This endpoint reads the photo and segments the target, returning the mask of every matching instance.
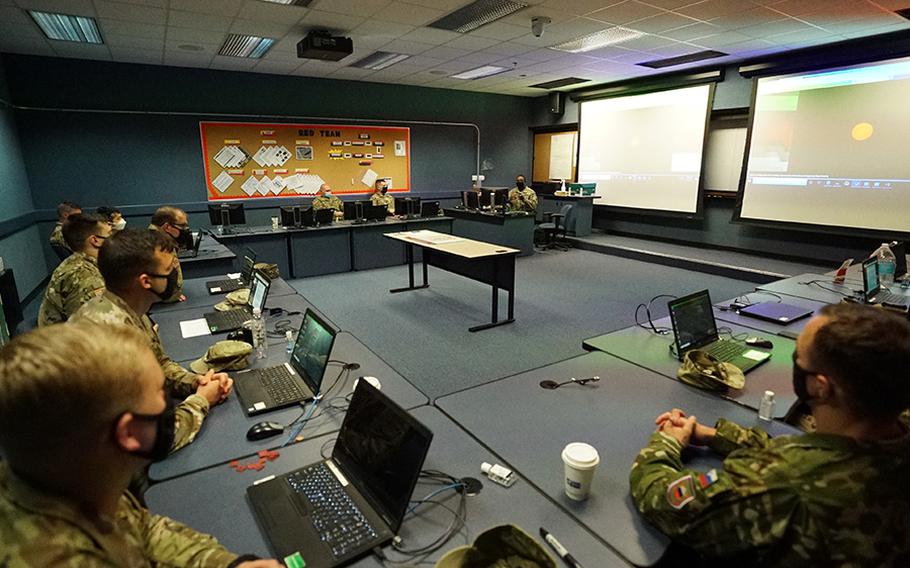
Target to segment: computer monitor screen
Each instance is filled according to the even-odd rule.
[[[482,194],[480,197],[480,205],[483,207],[495,206],[496,207],[505,205],[508,201],[508,189],[504,188],[498,188],[494,189],[482,189]]]
[[[281,224],[284,227],[292,227],[300,225],[300,206],[281,206],[279,211]]]
[[[438,216],[440,208],[440,201],[433,201],[431,202],[422,202],[421,207],[421,217],[433,217]]]
[[[208,204],[208,211],[211,225],[241,225],[246,224],[244,207],[242,203],[224,203],[220,204]]]
[[[264,312],[267,295],[270,284],[270,280],[261,271],[254,271],[249,294],[248,304],[251,310],[258,308]]]
[[[480,195],[477,191],[469,190],[462,192],[462,202],[465,208],[469,210],[474,210],[479,209],[479,197]]]
[[[373,205],[368,201],[345,201],[343,204],[343,218],[346,220],[360,220],[365,218],[365,207]]]
[[[315,223],[322,225],[327,224],[331,224],[334,218],[334,214],[335,210],[330,208],[314,210],[313,215],[314,215]]]
[[[389,215],[388,208],[384,205],[374,205],[370,203],[364,207],[364,215],[367,220],[383,220]]]
[[[395,197],[395,208],[396,214],[401,215],[414,216],[419,215],[420,207],[420,197]]]
[[[699,347],[718,338],[718,334],[712,306],[708,291],[704,290],[679,299],[672,300],[668,304],[671,321],[675,332],[678,352],[680,356],[688,349]]]
[[[866,260],[862,263],[864,296],[867,300],[871,300],[879,289],[878,266],[877,259],[873,257]]]
[[[313,393],[319,393],[323,376],[333,345],[335,337],[335,331],[312,311],[307,309],[291,355],[291,363],[300,374]]]

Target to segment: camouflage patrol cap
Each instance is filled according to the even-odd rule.
[[[685,353],[682,363],[677,372],[677,376],[682,382],[701,389],[715,391],[722,391],[727,388],[742,389],[745,385],[745,376],[739,368],[732,364],[720,361],[715,357],[702,350],[692,350]]]
[[[254,269],[262,273],[271,280],[280,277],[280,272],[279,268],[277,264],[269,263],[257,263],[254,265]]]
[[[213,307],[217,311],[226,311],[237,308],[236,307],[248,304],[250,289],[248,288],[240,288],[227,294],[224,301],[218,303]]]
[[[204,374],[210,370],[218,372],[228,370],[240,370],[248,367],[247,359],[252,351],[252,346],[244,341],[224,340],[213,344],[203,356],[190,364],[190,369],[197,374]]]
[[[480,534],[471,546],[463,546],[452,550],[437,562],[435,568],[556,568],[556,562],[543,546],[520,528],[513,525],[500,525],[487,530]]]

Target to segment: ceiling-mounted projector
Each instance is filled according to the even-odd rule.
[[[310,31],[297,45],[297,52],[298,58],[313,59],[328,61],[338,61],[350,55],[353,51],[353,43],[351,38],[345,37],[338,37],[332,36],[330,32],[322,31]]]

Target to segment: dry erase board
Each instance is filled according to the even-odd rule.
[[[284,123],[274,124],[211,122],[202,121],[200,127],[204,166],[209,200],[313,196],[322,183],[328,183],[335,194],[363,194],[372,192],[377,178],[388,179],[391,193],[410,191],[410,129],[403,127],[385,127],[345,125],[297,124]]]

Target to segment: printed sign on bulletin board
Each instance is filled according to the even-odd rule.
[[[375,127],[344,125],[231,123],[225,122],[199,122],[209,200],[290,197],[312,197],[323,183],[328,183],[334,194],[371,194],[377,179],[387,179],[390,192],[408,192],[410,188],[410,129],[405,127]]]

